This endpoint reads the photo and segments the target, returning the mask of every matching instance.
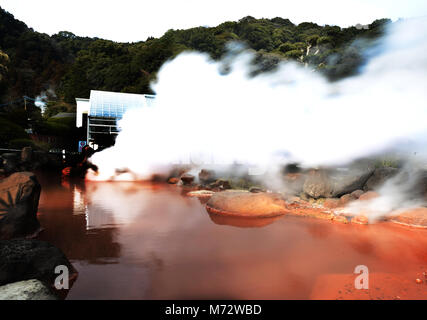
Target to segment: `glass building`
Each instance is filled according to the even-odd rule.
[[[94,148],[111,146],[114,142],[117,135],[120,131],[117,121],[121,119],[126,111],[133,108],[152,107],[155,97],[154,95],[138,94],[122,93],[92,90],[89,99],[76,98],[77,108],[76,127],[87,127],[87,144]]]

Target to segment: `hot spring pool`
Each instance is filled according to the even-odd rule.
[[[54,176],[38,175],[42,188],[39,210],[39,219],[44,229],[39,238],[50,242],[62,249],[80,274],[69,293],[67,299],[357,299],[427,299],[427,285],[414,282],[427,268],[427,230],[413,229],[391,224],[363,225],[346,225],[306,218],[285,216],[265,223],[243,224],[237,227],[235,222],[210,217],[200,200],[185,196],[180,188],[175,186],[143,183],[71,182]],[[354,286],[354,268],[360,264],[369,267],[369,290],[357,290]]]

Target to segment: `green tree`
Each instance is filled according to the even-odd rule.
[[[9,58],[9,57],[7,54],[0,50],[0,82],[2,82],[8,70]]]

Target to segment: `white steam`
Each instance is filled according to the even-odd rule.
[[[343,163],[392,148],[401,149],[410,142],[417,146],[426,142],[427,120],[427,19],[415,19],[394,24],[379,45],[381,53],[370,59],[359,75],[332,84],[317,73],[294,63],[281,63],[276,71],[251,77],[253,54],[247,51],[221,62],[214,62],[207,55],[199,53],[183,53],[173,60],[164,64],[153,87],[157,95],[154,107],[137,109],[128,111],[121,122],[122,131],[117,138],[115,146],[94,155],[91,160],[99,167],[99,175],[90,179],[108,180],[114,178],[116,170],[127,168],[134,174],[126,176],[121,174],[118,179],[147,179],[151,174],[165,172],[171,164],[195,162],[205,167],[209,164],[230,164],[237,163],[272,168],[281,163],[297,161],[305,165],[326,165]],[[230,73],[222,74],[225,62],[230,66]],[[411,147],[410,152],[422,152]]]
[[[42,91],[36,98],[34,104],[41,109],[41,112],[43,115],[46,109],[49,97],[53,97],[56,98],[56,95],[54,89],[50,88],[49,87],[46,91]]]
[[[42,92],[41,94],[36,97],[34,104],[41,109],[41,113],[44,114],[47,104],[47,96],[45,92]]]
[[[423,206],[425,202],[422,194],[417,194],[417,189],[419,189],[421,183],[422,173],[415,163],[410,162],[396,175],[388,179],[381,185],[377,189],[378,196],[368,200],[361,200],[352,202],[347,205],[345,209],[341,210],[342,213],[347,213],[367,216],[370,221],[374,222],[386,216],[397,215],[409,209]]]

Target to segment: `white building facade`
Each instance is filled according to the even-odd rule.
[[[120,131],[117,121],[121,119],[126,111],[131,108],[152,107],[155,97],[155,95],[122,93],[102,91],[92,90],[89,99],[76,98],[77,109],[76,122],[76,127],[86,127],[87,131],[87,144],[96,150],[100,146],[108,146],[114,143],[115,138]]]

